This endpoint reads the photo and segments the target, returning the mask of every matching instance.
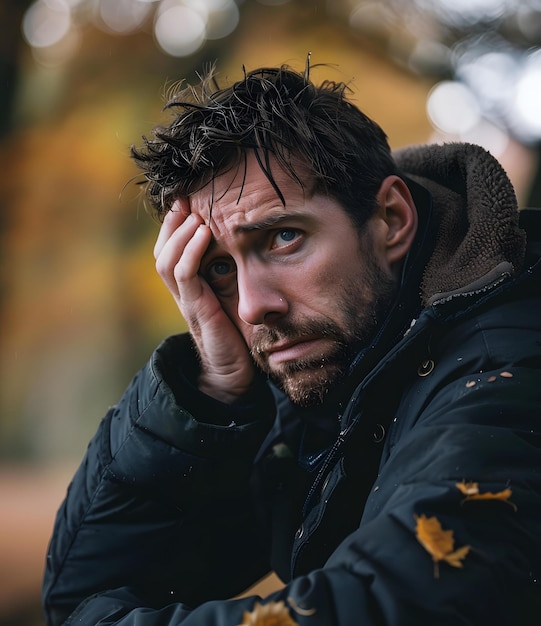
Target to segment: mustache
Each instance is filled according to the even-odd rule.
[[[273,345],[278,342],[298,340],[308,336],[318,336],[332,339],[340,344],[343,343],[343,335],[338,327],[334,322],[326,320],[314,320],[294,322],[294,321],[278,321],[273,327],[261,327],[254,336],[250,348],[252,355],[263,355],[271,349]]]

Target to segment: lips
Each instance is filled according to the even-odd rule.
[[[283,362],[304,358],[308,356],[313,356],[314,348],[324,340],[321,336],[312,336],[299,338],[295,340],[284,342],[279,342],[274,344],[262,352],[266,353],[269,364],[277,365]],[[317,351],[321,354],[321,348]]]

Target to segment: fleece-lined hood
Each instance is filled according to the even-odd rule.
[[[495,279],[497,275],[507,274],[512,275],[519,271],[523,264],[526,242],[525,233],[518,226],[519,214],[515,192],[509,178],[500,164],[492,155],[479,146],[459,143],[439,144],[410,147],[397,151],[394,156],[399,167],[403,174],[425,187],[433,196],[433,217],[437,223],[434,251],[426,266],[421,283],[421,295],[423,303],[427,304],[455,292],[465,291],[465,287],[479,288]]]

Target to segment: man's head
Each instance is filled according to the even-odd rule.
[[[263,171],[280,196],[281,192],[269,167],[271,157],[294,179],[336,199],[351,216],[355,225],[360,229],[374,209],[375,196],[384,178],[397,172],[385,134],[380,127],[346,99],[347,85],[327,81],[316,87],[308,77],[308,68],[304,75],[285,66],[278,68],[261,68],[246,74],[243,79],[221,90],[211,69],[202,79],[198,87],[186,87],[170,98],[167,107],[178,112],[170,126],[157,128],[152,139],[146,140],[143,150],[133,149],[134,159],[143,170],[148,181],[148,198],[160,218],[170,209],[175,199],[189,196],[226,171],[244,167],[248,155],[255,154]],[[301,164],[305,172],[298,172]]]
[[[195,259],[184,250],[185,263],[209,286],[225,312],[241,334],[257,365],[282,387],[293,401],[303,405],[320,404],[328,392],[343,380],[356,351],[373,337],[395,298],[400,267],[414,237],[417,222],[413,202],[407,186],[397,174],[383,130],[343,98],[345,87],[328,82],[317,88],[304,76],[282,68],[257,70],[226,90],[211,89],[211,77],[204,78],[198,94],[188,102],[186,92],[170,104],[182,108],[179,116],[168,128],[156,130],[156,138],[134,156],[149,180],[149,195],[159,215],[175,221],[170,207],[187,214],[210,231],[204,245]]]

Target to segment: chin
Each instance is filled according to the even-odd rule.
[[[334,389],[343,381],[345,376],[343,370],[339,368],[322,367],[316,370],[304,370],[293,373],[283,377],[278,377],[275,381],[293,403],[303,407],[317,406],[322,404],[330,391]]]

